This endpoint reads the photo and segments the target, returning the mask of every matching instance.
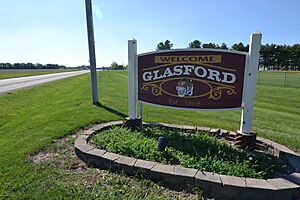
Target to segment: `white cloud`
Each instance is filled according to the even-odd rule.
[[[99,20],[102,20],[103,18],[103,14],[100,8],[95,4],[93,4],[93,13],[95,17]]]

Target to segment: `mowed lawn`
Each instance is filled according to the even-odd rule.
[[[35,70],[30,71],[14,70],[0,70],[0,80],[3,79],[13,78],[29,76],[33,76],[47,74],[57,73],[66,72],[70,72],[75,70],[71,70],[65,69],[67,70],[62,70],[56,69],[58,70],[39,70],[33,71]]]
[[[289,87],[300,88],[300,71],[259,71],[257,80],[257,84],[260,85],[265,85],[281,87]]]
[[[66,173],[50,165],[46,167],[33,164],[28,157],[51,145],[57,139],[73,133],[91,124],[123,119],[127,114],[127,71],[108,71],[99,73],[99,95],[102,106],[96,106],[91,104],[90,81],[89,75],[83,75],[42,85],[32,88],[18,91],[0,96],[0,199],[14,198],[19,199],[55,199],[68,198],[72,199],[89,198],[104,198],[117,199],[125,192],[127,196],[122,197],[134,199],[170,198],[157,191],[162,189],[147,183],[140,183],[146,188],[138,189],[132,186],[127,182],[117,178],[110,182],[99,183],[95,186],[88,185],[84,179],[76,182],[66,181]],[[253,129],[262,137],[268,138],[285,145],[300,152],[300,89],[294,88],[285,88],[266,86],[258,86],[255,104]],[[147,105],[143,107],[143,116],[145,121],[215,127],[226,129],[234,131],[239,128],[241,111],[226,111],[212,112],[186,111],[156,107]]]

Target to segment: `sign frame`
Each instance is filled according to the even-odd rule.
[[[129,115],[129,119],[137,119],[137,105],[139,101],[140,108],[141,110],[141,104],[143,103],[161,107],[173,108],[181,110],[189,110],[210,111],[233,110],[242,110],[241,123],[240,128],[240,132],[247,134],[251,134],[252,130],[252,121],[253,115],[254,99],[256,91],[256,80],[258,68],[259,60],[259,50],[260,50],[262,34],[259,32],[255,32],[250,36],[249,52],[242,52],[233,50],[215,49],[206,48],[204,49],[180,49],[164,50],[148,52],[140,54],[137,54],[137,41],[134,39],[128,41],[128,93],[129,103],[128,101],[129,109],[128,108]],[[200,51],[221,52],[235,54],[245,55],[245,62],[243,86],[243,90],[240,107],[229,108],[207,109],[189,108],[175,107],[155,104],[138,100],[138,86],[137,82],[138,78],[138,74],[137,70],[138,64],[138,57],[148,55],[162,53],[173,52],[177,52],[180,51],[191,52],[195,51],[199,52]]]

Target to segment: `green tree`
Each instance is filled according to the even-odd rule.
[[[277,69],[279,70],[277,66],[278,66],[277,62],[276,53],[276,46],[278,45],[274,44],[270,44],[272,45],[269,45],[269,49],[268,50],[270,54],[270,68],[267,70],[273,70]]]
[[[223,42],[220,47],[220,49],[226,49],[227,50],[228,49],[227,45]]]
[[[118,63],[114,61],[113,61],[111,65],[110,66],[111,69],[117,69],[118,67]]]
[[[295,45],[291,46],[291,64],[292,70],[296,70],[300,71],[300,44],[293,44]]]
[[[231,46],[231,50],[232,49],[239,51],[246,51],[246,46],[244,46],[244,45],[241,41],[240,43],[236,43]]]
[[[265,44],[267,45],[262,45],[260,51],[260,66],[262,66],[264,70],[270,69],[269,68],[271,65],[272,61],[272,57],[269,44]]]
[[[202,43],[202,48],[217,48],[218,45],[214,43],[204,43],[203,45]]]
[[[124,70],[124,66],[122,65],[120,65],[116,62],[114,60],[110,66],[111,69],[114,70]]]
[[[201,42],[199,40],[195,40],[191,42],[190,42],[188,46],[188,48],[201,48]]]
[[[158,44],[156,49],[157,51],[160,50],[172,49],[173,45],[173,43],[172,43],[168,40],[167,39],[164,43],[162,42],[161,42]]]

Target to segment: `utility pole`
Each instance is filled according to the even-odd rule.
[[[87,26],[88,40],[89,52],[89,56],[91,75],[92,95],[93,104],[97,104],[99,103],[98,98],[98,89],[96,64],[95,47],[94,35],[93,20],[92,4],[91,0],[85,0],[86,8],[86,14]]]

